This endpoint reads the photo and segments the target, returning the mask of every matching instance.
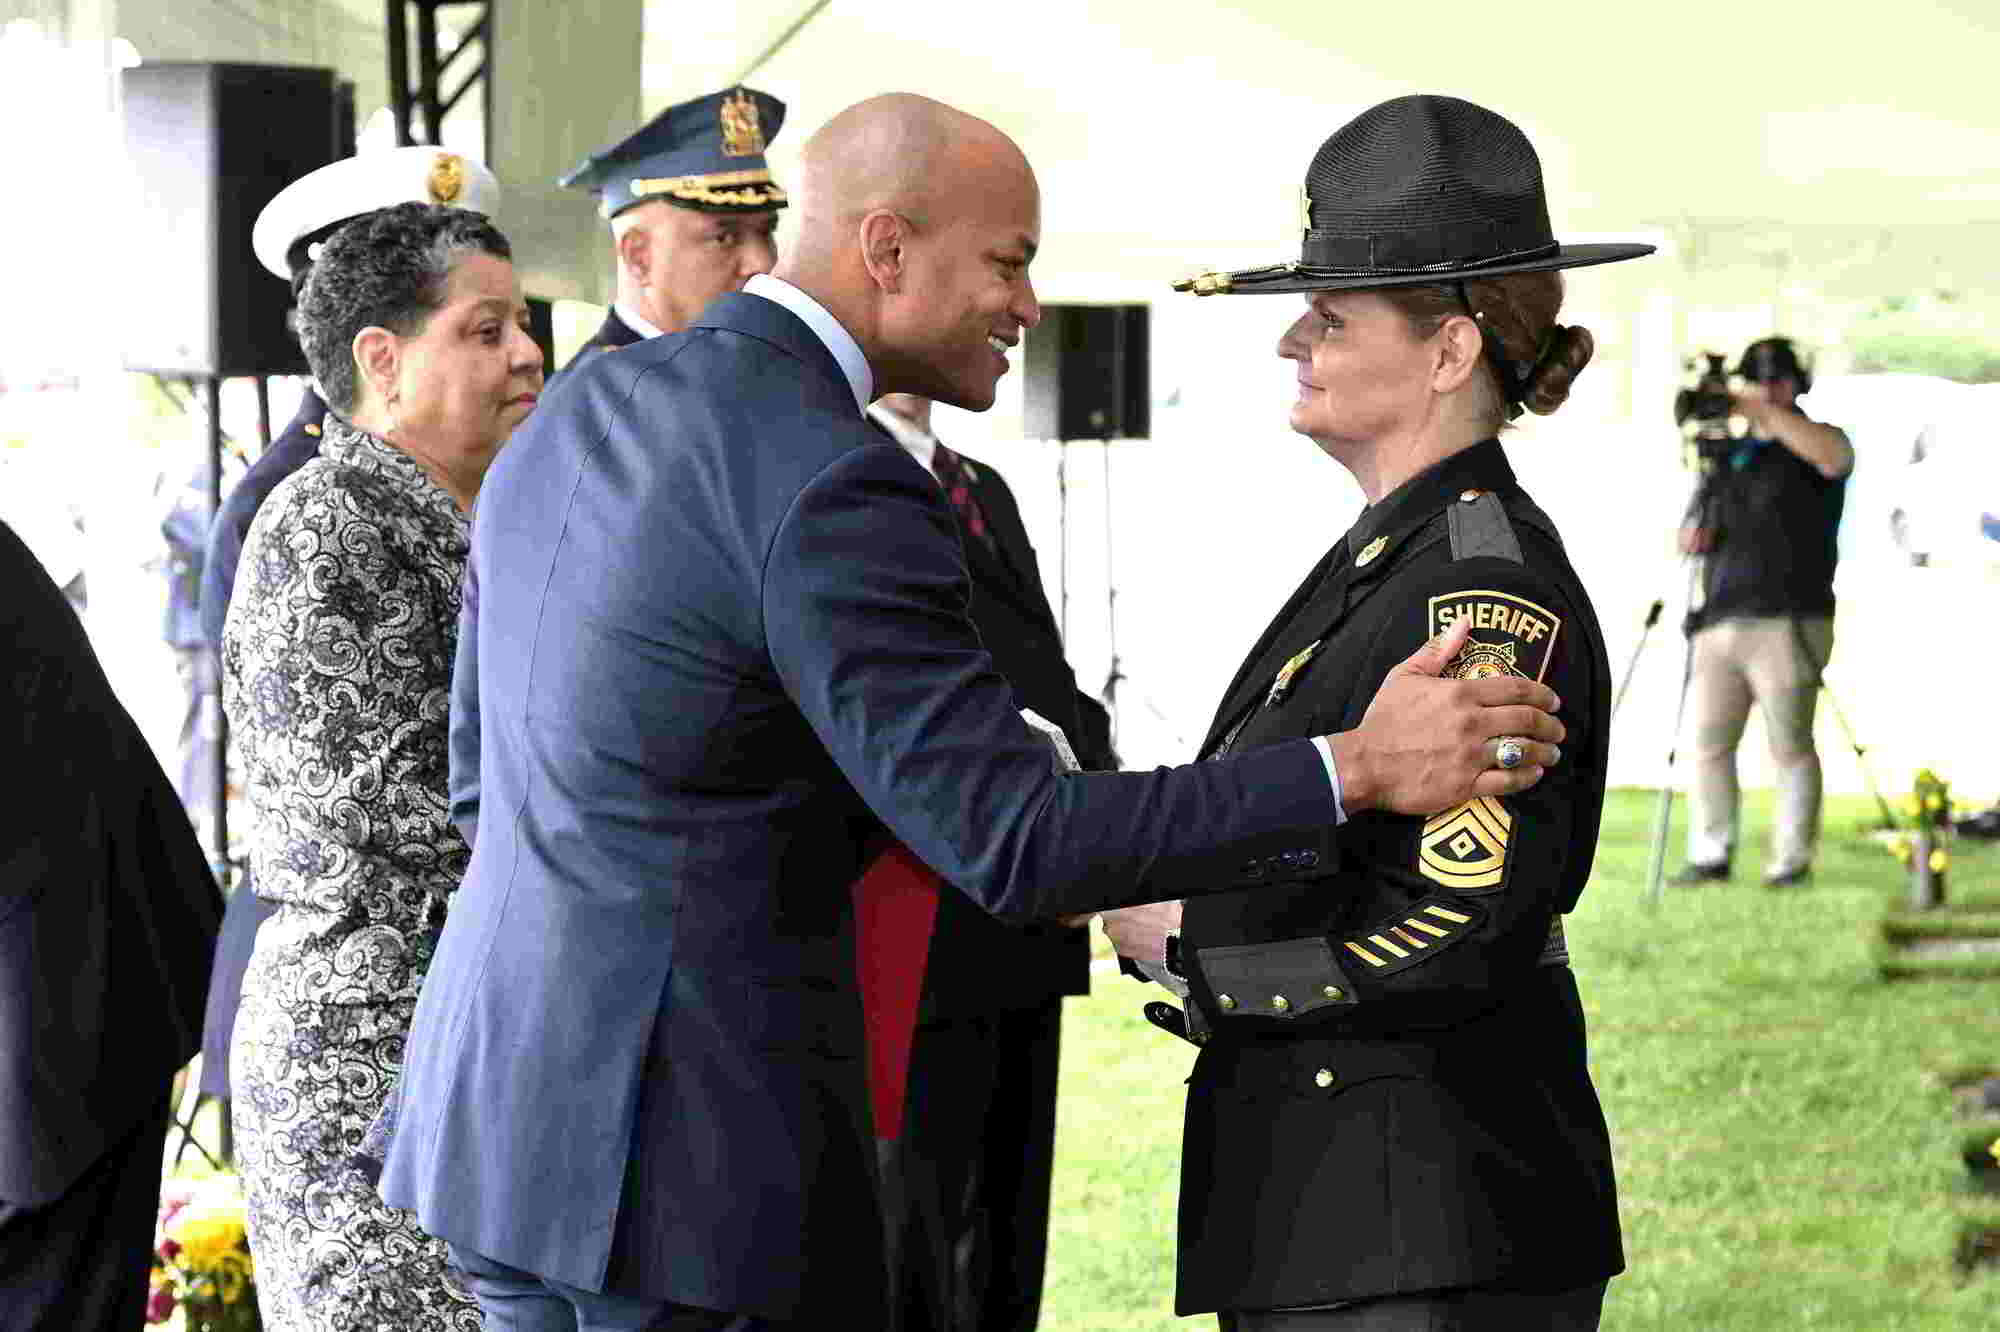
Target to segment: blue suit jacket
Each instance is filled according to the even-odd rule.
[[[793,314],[759,297],[734,294],[687,331],[593,357],[566,373],[487,475],[473,530],[479,581],[476,656],[462,656],[455,711],[475,689],[479,720],[478,838],[415,1014],[382,1193],[441,1237],[517,1267],[577,1285],[780,1319],[836,1307],[857,1326],[875,1325],[883,1281],[848,893],[868,840],[882,823],[946,878],[999,916],[1028,919],[1308,876],[1334,859],[1331,796],[1318,752],[1305,740],[1199,768],[1058,777],[966,618],[967,577],[952,517],[932,477],[864,421],[830,353]]]

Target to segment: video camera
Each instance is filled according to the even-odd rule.
[[[1691,387],[1684,387],[1677,392],[1674,407],[1676,425],[1686,430],[1692,425],[1691,438],[1705,460],[1726,448],[1733,440],[1729,427],[1729,419],[1735,409],[1724,355],[1703,352],[1706,367]]]

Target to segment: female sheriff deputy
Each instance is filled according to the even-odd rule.
[[[1190,1084],[1180,1216],[1179,1313],[1218,1311],[1224,1332],[1422,1329],[1591,1329],[1622,1256],[1607,1129],[1586,1066],[1584,1020],[1560,925],[1589,877],[1605,785],[1608,667],[1598,622],[1553,524],[1518,486],[1497,435],[1522,410],[1553,412],[1593,353],[1588,331],[1557,325],[1563,269],[1642,256],[1645,245],[1560,245],[1552,238],[1536,151],[1511,121],[1462,99],[1412,95],[1375,106],[1325,140],[1306,174],[1307,222],[1300,261],[1179,283],[1197,293],[1303,293],[1306,307],[1277,346],[1299,369],[1290,424],[1353,474],[1368,508],[1308,575],[1246,658],[1217,713],[1203,752],[1211,757],[1355,725],[1388,670],[1460,618],[1472,627],[1451,674],[1517,674],[1549,684],[1562,700],[1566,759],[1524,795],[1476,800],[1431,818],[1357,814],[1333,872],[1350,891],[1276,863],[1267,874],[1297,885],[1188,901],[1178,946],[1199,1054]],[[1521,754],[1503,738],[1494,763],[1514,767]]]

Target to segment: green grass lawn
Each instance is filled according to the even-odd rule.
[[[1567,931],[1590,1018],[1593,1066],[1616,1145],[1629,1272],[1611,1284],[1606,1332],[1660,1328],[1677,1332],[2000,1328],[2000,1276],[1964,1282],[1951,1259],[1964,1220],[2000,1209],[1971,1195],[1959,1154],[1971,1123],[1957,1116],[1945,1080],[1954,1070],[2000,1065],[2000,981],[1936,980],[1884,983],[1875,969],[1881,915],[1902,896],[1903,869],[1865,834],[1875,807],[1866,800],[1832,800],[1816,878],[1806,886],[1773,892],[1756,882],[1769,804],[1751,795],[1746,846],[1733,884],[1670,890],[1657,912],[1641,902],[1655,794],[1624,790],[1609,800],[1595,879]],[[1172,1317],[1173,1238],[1182,1091],[1193,1049],[1149,1027],[1137,1013],[1150,988],[1100,972],[1092,998],[1073,1002],[1068,1019],[1044,1330],[1052,1332],[1213,1327]],[[2000,851],[1961,842],[1952,870],[1952,899],[2000,906]],[[1678,865],[1681,805],[1669,867]]]

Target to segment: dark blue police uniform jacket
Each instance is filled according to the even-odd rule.
[[[476,669],[455,679],[454,713],[475,687],[480,721],[477,842],[419,999],[381,1191],[436,1235],[499,1261],[575,1285],[778,1319],[835,1307],[856,1326],[879,1325],[883,1278],[849,896],[869,835],[881,824],[989,911],[1018,920],[1300,878],[1333,853],[1332,802],[1319,752],[1303,739],[1229,761],[1148,773],[1057,775],[966,618],[967,578],[953,519],[933,478],[865,422],[831,353],[794,314],[758,296],[725,296],[690,330],[591,357],[565,374],[492,467],[476,510],[472,558],[479,571]]]

